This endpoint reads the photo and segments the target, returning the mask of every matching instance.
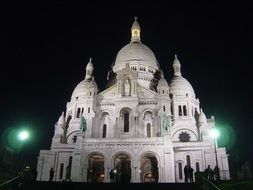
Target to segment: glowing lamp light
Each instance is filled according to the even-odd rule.
[[[115,173],[118,171],[114,170],[114,174]]]
[[[28,139],[29,137],[29,132],[24,130],[22,132],[21,130],[18,134],[18,138],[19,140],[24,141]]]
[[[210,136],[215,139],[217,139],[219,136],[220,135],[218,130],[214,129],[213,128],[210,132]]]

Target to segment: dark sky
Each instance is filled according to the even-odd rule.
[[[253,142],[253,107],[252,94],[253,86],[251,82],[252,72],[252,11],[248,4],[236,3],[221,3],[197,1],[193,3],[174,2],[168,3],[138,1],[115,1],[113,8],[110,1],[92,2],[86,1],[73,3],[65,1],[57,1],[49,3],[39,2],[19,1],[2,5],[1,28],[1,67],[0,71],[1,99],[0,133],[8,127],[28,126],[32,128],[34,137],[24,150],[29,155],[30,159],[35,159],[40,149],[49,149],[55,123],[69,100],[75,87],[84,77],[86,64],[92,56],[95,69],[95,78],[100,89],[104,90],[107,73],[119,50],[130,41],[130,29],[135,16],[137,16],[142,30],[141,34],[142,42],[153,50],[165,74],[165,78],[169,81],[172,76],[172,63],[176,52],[181,63],[183,75],[192,85],[204,111],[208,117],[214,115],[218,124],[232,127],[232,134],[226,136],[235,137],[233,143],[229,142],[226,146],[232,160],[239,161],[253,160],[252,146]]]

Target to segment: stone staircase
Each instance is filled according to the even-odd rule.
[[[69,182],[31,182],[15,188],[11,190],[22,190],[56,190],[121,190],[125,189],[130,190],[201,190],[200,186],[194,183],[129,183],[125,184],[115,183],[89,183]]]

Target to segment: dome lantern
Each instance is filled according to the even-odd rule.
[[[177,60],[177,56],[175,53],[175,58],[173,63],[174,75],[175,76],[181,76],[181,65],[178,59]]]
[[[93,76],[93,71],[94,69],[92,61],[92,58],[90,58],[88,63],[86,67],[86,74],[85,79],[87,80],[91,80]]]
[[[134,42],[140,42],[141,38],[140,37],[140,30],[141,32],[140,26],[137,20],[137,17],[134,17],[135,20],[132,25],[131,32],[131,43]]]

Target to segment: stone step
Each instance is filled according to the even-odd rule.
[[[194,183],[129,183],[125,184],[115,183],[91,183],[71,182],[33,182],[35,183],[31,183],[24,185],[20,188],[18,189],[27,190],[79,190],[121,190],[125,189],[130,190],[202,190],[199,186]]]

